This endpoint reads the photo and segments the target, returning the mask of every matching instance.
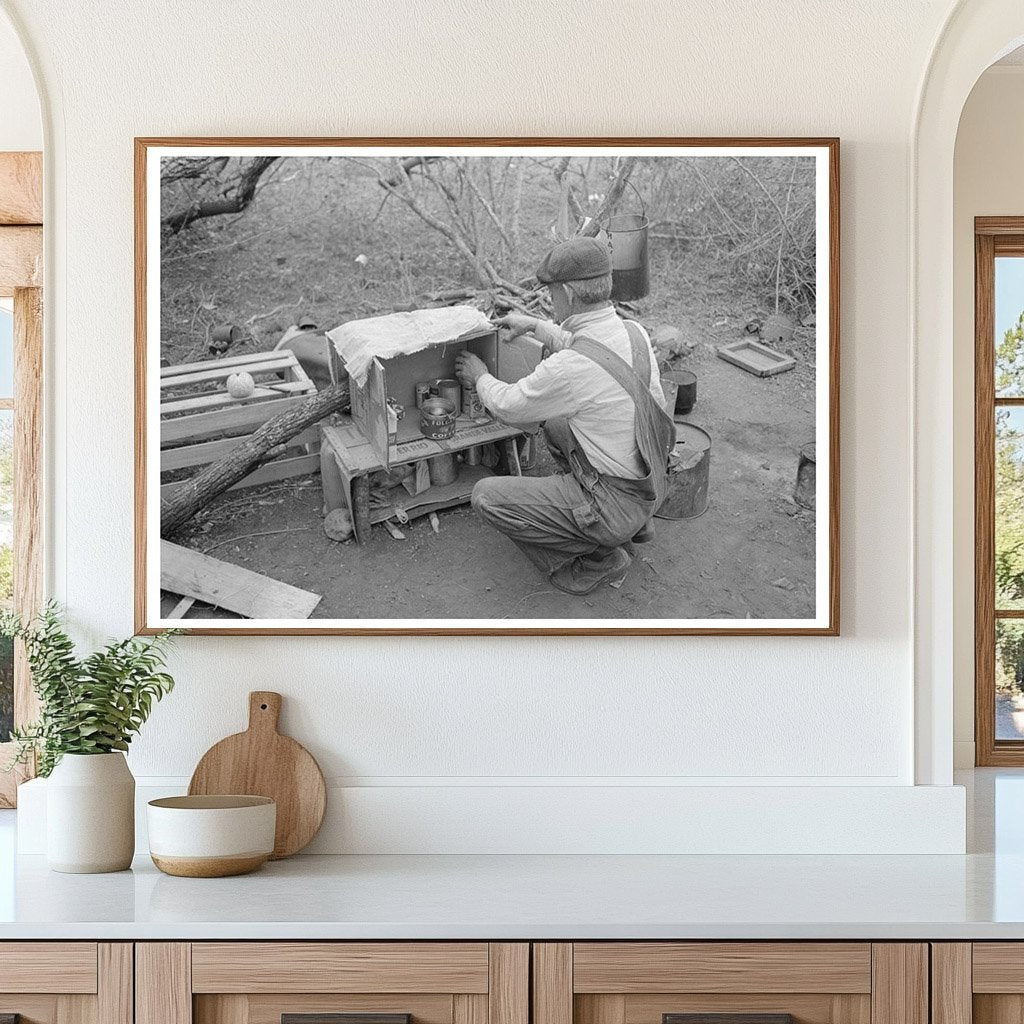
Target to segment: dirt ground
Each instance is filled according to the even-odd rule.
[[[715,346],[741,338],[749,317],[769,311],[767,299],[742,293],[697,254],[676,246],[652,244],[652,293],[640,306],[644,324],[676,326],[695,348],[680,364],[698,376],[698,400],[688,419],[711,434],[710,506],[704,516],[688,521],[658,521],[655,541],[635,548],[634,562],[621,589],[604,586],[587,597],[571,598],[550,586],[512,544],[479,521],[469,506],[439,512],[440,534],[434,534],[425,516],[404,527],[406,540],[395,540],[378,524],[368,545],[331,542],[322,531],[322,494],[318,475],[227,493],[205,510],[175,539],[180,543],[322,595],[314,618],[670,618],[807,618],[815,611],[815,517],[792,501],[799,449],[814,438],[814,328],[799,328],[790,349],[798,364],[792,371],[761,380],[716,357]],[[287,191],[285,183],[273,185],[272,203],[260,197],[245,217],[208,221],[201,237],[175,243],[164,256],[162,353],[171,363],[206,358],[205,341],[212,323],[249,323],[252,336],[240,352],[269,349],[300,313],[311,313],[324,328],[334,327],[344,315],[385,313],[421,291],[465,283],[457,259],[438,259],[436,240],[415,236],[416,226],[397,216],[372,222],[356,182],[341,190]],[[539,249],[544,247],[544,222],[539,216],[534,231]],[[389,246],[400,255],[386,264],[376,256]],[[532,473],[550,472],[546,453]],[[371,255],[365,266],[352,262],[362,252]],[[197,605],[192,616],[217,614]]]
[[[698,376],[698,402],[687,420],[705,428],[712,436],[709,509],[698,519],[678,521],[657,520],[655,541],[634,547],[635,559],[621,589],[604,586],[584,598],[571,598],[550,586],[512,543],[483,524],[468,506],[439,512],[440,533],[435,535],[425,516],[404,527],[405,541],[393,539],[382,525],[375,526],[370,544],[330,542],[321,529],[322,495],[318,476],[298,478],[294,482],[232,492],[215,504],[187,531],[184,544],[324,596],[314,618],[802,618],[814,615],[814,516],[792,501],[800,445],[813,437],[814,379],[803,365],[780,376],[758,379],[705,351],[688,364]],[[532,473],[551,472],[546,453]],[[244,537],[276,530],[293,532]]]

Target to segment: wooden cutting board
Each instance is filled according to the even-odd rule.
[[[326,810],[326,789],[322,772],[312,755],[296,741],[277,732],[282,702],[281,694],[258,690],[249,694],[249,724],[247,730],[227,737],[216,744],[201,758],[193,774],[188,791],[190,795],[239,794],[266,796],[275,800],[277,807],[275,846],[271,859],[279,859],[293,855],[307,846],[320,828]]]

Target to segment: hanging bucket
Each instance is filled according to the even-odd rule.
[[[649,223],[641,194],[631,182],[626,182],[637,195],[641,209],[639,214],[617,214],[609,218],[607,228],[611,243],[612,267],[612,300],[622,302],[632,301],[647,296],[650,290],[649,275],[648,237]]]

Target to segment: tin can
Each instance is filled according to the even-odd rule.
[[[457,409],[454,403],[446,399],[438,397],[431,397],[424,402],[420,410],[420,428],[423,435],[432,440],[445,440],[450,439],[455,435],[457,416]]]
[[[459,380],[453,379],[439,379],[433,382],[434,393],[443,399],[450,401],[457,411],[459,409],[461,400],[462,390]]]
[[[475,385],[463,385],[461,392],[461,406],[463,414],[471,418],[476,419],[485,415],[485,410],[482,402],[477,392]]]
[[[421,408],[424,401],[431,397],[433,393],[431,382],[427,381],[419,382],[415,385],[415,403],[417,408]]]

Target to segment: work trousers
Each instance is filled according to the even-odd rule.
[[[578,556],[604,557],[629,540],[648,522],[654,511],[654,502],[630,491],[630,481],[598,476],[595,484],[588,491],[572,473],[570,457],[577,444],[566,419],[554,419],[544,424],[545,436],[560,473],[545,477],[494,476],[479,480],[472,491],[472,507],[486,522],[511,539],[542,572],[549,574]]]

